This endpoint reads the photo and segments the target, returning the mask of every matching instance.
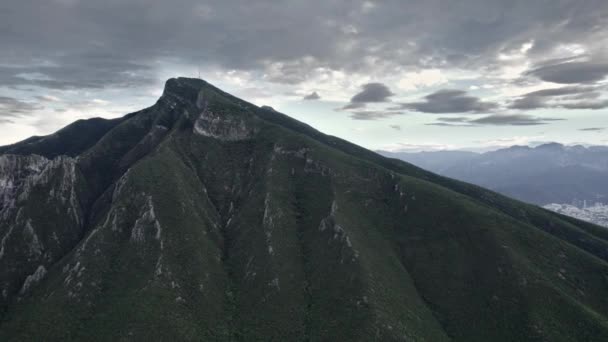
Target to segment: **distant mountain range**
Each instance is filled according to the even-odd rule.
[[[478,153],[463,151],[445,151],[410,153],[394,153],[382,151],[380,153],[386,156],[403,160],[423,168],[449,177],[483,186],[523,201],[545,206],[551,204],[565,204],[581,209],[590,206],[599,207],[608,204],[608,147],[602,146],[585,147],[580,145],[566,146],[556,143],[548,143],[536,147],[516,146],[485,153]]]

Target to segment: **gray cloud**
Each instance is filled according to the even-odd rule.
[[[319,94],[315,91],[310,94],[303,97],[303,100],[319,100],[321,98]]]
[[[35,103],[26,102],[10,97],[4,96],[0,96],[0,118],[6,119],[8,117],[13,117],[25,115],[37,110],[43,109],[43,107]]]
[[[364,108],[366,107],[366,104],[364,103],[349,103],[347,104],[341,108],[335,109],[338,110],[352,110]]]
[[[572,43],[593,43],[599,34],[595,29],[604,23],[608,6],[604,0],[587,0],[584,5],[575,0],[563,0],[548,6],[543,2],[515,0],[506,5],[502,0],[465,0],[449,4],[450,10],[445,11],[446,1],[390,0],[376,3],[373,7],[365,6],[363,1],[317,1],[314,5],[260,1],[254,5],[244,0],[230,2],[179,0],[169,3],[160,0],[140,1],[13,1],[2,3],[0,39],[4,43],[0,58],[4,63],[20,65],[27,70],[36,71],[38,65],[48,63],[56,69],[50,80],[34,82],[38,85],[59,88],[132,85],[146,85],[145,79],[156,76],[154,71],[157,61],[167,58],[191,65],[217,65],[226,69],[265,70],[265,66],[276,62],[277,73],[268,75],[270,81],[296,83],[306,79],[312,70],[319,67],[348,71],[365,71],[371,67],[363,59],[372,57],[387,63],[387,73],[395,66],[431,67],[435,66],[490,67],[498,53],[518,49],[524,41],[536,40],[530,55],[539,56],[557,46]],[[22,56],[45,56],[27,60]],[[406,36],[411,44],[400,44]],[[408,33],[422,32],[414,38]],[[24,79],[13,79],[12,82],[22,83]]]
[[[449,122],[453,122],[451,123],[458,122],[468,122],[469,120],[469,118],[465,117],[440,117],[436,119],[438,120],[436,121]]]
[[[54,68],[42,68],[53,74],[50,80],[34,82],[40,86],[60,88],[145,85],[145,79],[155,77],[159,61],[168,60],[194,67],[198,64],[219,66],[224,70],[240,69],[264,72],[272,82],[296,83],[306,79],[310,73],[320,67],[349,72],[376,69],[389,74],[397,67],[433,67],[492,68],[502,62],[495,60],[498,53],[518,50],[524,42],[534,40],[534,47],[528,52],[532,58],[539,59],[558,46],[575,43],[601,49],[594,44],[606,33],[596,29],[605,25],[608,7],[605,0],[563,0],[549,4],[543,1],[514,0],[507,3],[501,0],[464,0],[454,3],[450,1],[392,0],[377,2],[370,6],[363,0],[314,1],[314,3],[281,3],[265,0],[253,3],[243,0],[220,2],[215,1],[179,0],[168,2],[159,0],[139,1],[68,1],[51,0],[42,2],[30,1],[8,1],[0,5],[2,51],[0,57],[3,65],[14,65],[33,71],[46,64]],[[571,70],[568,75],[549,69],[536,70],[538,76],[565,81],[598,79],[594,72],[604,73],[602,61],[594,66],[566,66],[584,72],[581,77]],[[21,85],[24,81],[18,78],[10,80]],[[267,73],[270,64],[277,73]],[[407,44],[403,44],[403,37],[408,37]],[[369,63],[368,58],[381,62]],[[410,32],[420,32],[415,37]]]
[[[442,122],[435,122],[431,123],[428,123],[424,125],[430,126],[434,126],[451,127],[474,127],[474,125],[470,124],[463,123],[463,124],[454,123]]]
[[[591,127],[589,128],[583,128],[578,130],[581,131],[596,132],[600,132],[605,130],[607,128],[603,127]]]
[[[485,102],[476,97],[467,95],[465,91],[453,89],[444,89],[425,96],[423,101],[417,102],[405,103],[401,105],[401,108],[414,111],[420,112],[437,114],[456,113],[485,113],[497,108],[497,104],[490,102]]]
[[[566,86],[566,87],[547,89],[531,92],[523,95],[512,102],[508,108],[523,110],[530,110],[542,108],[586,109],[602,109],[608,107],[608,100],[597,100],[602,94],[598,91],[602,88],[591,86]]]
[[[401,126],[400,125],[396,125],[396,124],[394,125],[389,125],[389,127],[395,130],[399,131],[401,130]]]
[[[455,127],[471,127],[475,126],[469,122],[472,120],[466,117],[438,117],[435,122],[425,124],[425,125],[432,126]]]
[[[545,118],[535,117],[530,115],[520,114],[496,114],[468,121],[473,124],[505,126],[503,125],[519,126],[542,125],[550,123],[552,121],[559,121],[564,119],[550,118]]]
[[[361,110],[357,111],[353,111],[350,116],[351,119],[358,120],[375,120],[388,118],[397,115],[402,115],[403,113],[398,111],[382,110]]]
[[[561,107],[567,109],[577,109],[592,110],[596,110],[608,108],[608,100],[603,100],[599,101],[583,101],[563,104]]]
[[[390,90],[387,86],[381,83],[369,83],[362,86],[362,90],[351,98],[350,103],[365,103],[380,102],[384,102],[388,101],[390,97],[396,95],[390,91]]]
[[[281,3],[275,1],[147,0],[120,1],[66,0],[30,1],[0,1],[0,88],[5,96],[22,98],[14,89],[30,89],[47,94],[46,88],[55,89],[64,99],[63,92],[94,92],[104,90],[129,90],[125,94],[150,94],[151,88],[157,89],[168,76],[196,75],[197,65],[217,76],[232,71],[245,72],[268,89],[274,84],[297,87],[303,82],[328,80],[327,84],[336,88],[365,77],[376,80],[396,79],[405,71],[417,72],[421,69],[438,68],[444,76],[453,69],[478,75],[495,73],[503,67],[525,62],[535,66],[520,81],[532,85],[544,80],[566,84],[594,84],[607,76],[608,53],[604,43],[607,38],[608,1],[602,0],[559,0],[553,1],[505,0],[387,0],[383,1],[343,0]],[[405,109],[433,113],[487,113],[497,108],[495,104],[461,92],[427,98],[405,105]],[[603,89],[593,93],[562,95],[571,97],[562,108],[604,108]],[[547,61],[557,55],[567,55],[563,47],[581,47],[588,57]],[[367,102],[352,102],[343,109],[360,111],[356,118],[383,116],[362,114]],[[501,60],[498,55],[524,54],[520,61]],[[521,52],[522,44],[534,41],[529,51]],[[385,91],[383,101],[391,98]]]
[[[528,70],[527,75],[534,76],[544,81],[563,84],[575,84],[579,83],[584,84],[591,84],[602,80],[608,76],[608,62],[588,60],[590,61],[567,61],[559,63],[545,65],[529,71]]]
[[[560,121],[564,119],[552,118],[545,118],[522,114],[495,114],[475,119],[470,119],[465,117],[447,118],[438,118],[436,122],[428,123],[425,125],[451,127],[463,127],[488,126],[522,126],[543,125],[548,124],[553,121]]]
[[[364,108],[369,103],[377,103],[386,102],[390,101],[390,97],[395,95],[387,86],[381,83],[369,83],[361,86],[361,91],[353,96],[348,104],[342,107],[341,110],[351,110]],[[354,115],[350,117],[358,117],[358,115]]]

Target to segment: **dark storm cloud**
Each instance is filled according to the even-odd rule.
[[[303,100],[319,100],[321,98],[319,94],[316,91],[312,93],[303,97]]]
[[[425,96],[421,102],[413,102],[401,104],[401,107],[408,110],[420,112],[437,114],[456,113],[485,113],[497,108],[497,104],[490,102],[486,102],[476,97],[468,95],[465,91],[453,89],[444,89]]]
[[[592,109],[592,110],[608,108],[608,100],[597,99],[601,96],[602,87],[586,86],[566,86],[566,87],[547,89],[527,93],[516,99],[509,105],[509,108],[523,110],[528,110],[544,108],[584,109]]]

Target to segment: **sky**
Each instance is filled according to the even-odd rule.
[[[256,104],[271,106],[328,134],[335,135],[371,149],[395,151],[458,149],[485,150],[514,145],[532,145],[552,141],[568,144],[608,145],[608,1],[604,0],[327,0],[319,1],[241,0],[205,1],[183,0],[2,0],[0,4],[0,146],[33,136],[49,134],[77,119],[96,117],[115,118],[155,104],[168,77],[200,77],[232,94]]]

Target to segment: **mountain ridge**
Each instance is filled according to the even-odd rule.
[[[524,201],[540,205],[558,203],[579,205],[584,202],[593,203],[606,203],[608,199],[608,147],[598,146],[585,147],[580,145],[568,146],[556,143],[551,143],[535,147],[515,146],[481,154],[469,152],[449,151],[413,153],[399,153],[379,152],[383,155],[409,161],[426,169],[446,176],[480,185]]]
[[[326,135],[273,110],[263,109],[236,98],[200,80],[180,78],[168,80],[162,96],[155,105],[116,121],[94,144],[72,157],[63,153],[61,144],[46,157],[32,157],[33,151],[11,147],[17,154],[0,153],[0,180],[2,254],[0,264],[3,294],[0,340],[65,340],[91,338],[94,330],[96,339],[265,340],[470,340],[590,340],[608,336],[605,288],[608,282],[608,234],[601,228],[530,206],[475,186],[438,176],[406,163],[384,157],[340,139]]]

